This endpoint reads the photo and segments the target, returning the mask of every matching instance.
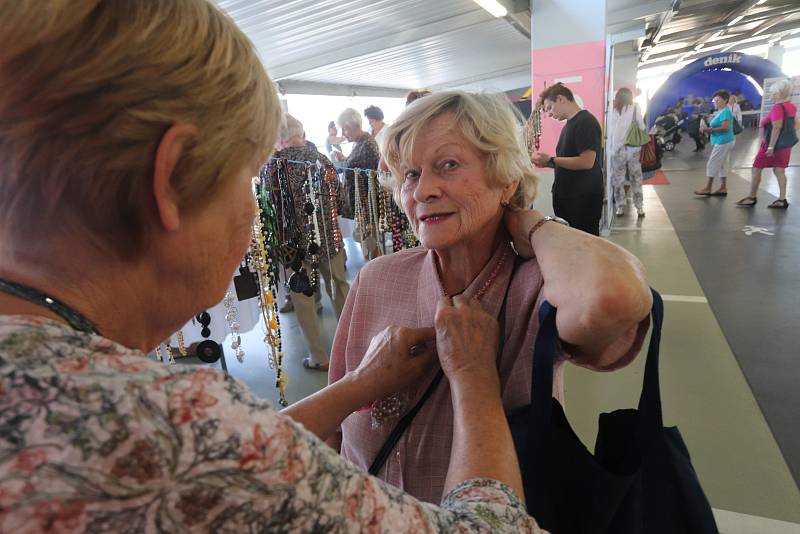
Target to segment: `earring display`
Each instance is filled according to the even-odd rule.
[[[172,349],[170,345],[171,343],[171,338],[172,337],[168,338],[164,344],[165,348],[165,351],[168,357],[168,360],[170,364],[175,364],[175,360],[174,358]]]
[[[232,337],[231,349],[235,351],[235,356],[240,363],[243,362],[244,356],[244,352],[241,346],[240,324],[238,320],[238,309],[234,304],[234,300],[235,298],[233,292],[228,291],[224,297],[223,302],[226,312],[225,318],[228,324]]]
[[[220,359],[222,355],[222,347],[216,342],[210,339],[206,339],[199,343],[196,349],[196,354],[199,359],[206,363],[214,363]],[[195,317],[196,321],[202,326],[201,333],[201,337],[208,338],[212,335],[209,327],[211,320],[211,316],[207,311],[203,311]]]
[[[184,331],[180,330],[176,333],[176,340],[177,338],[179,352],[181,356],[186,357],[188,353],[185,343],[183,332]]]

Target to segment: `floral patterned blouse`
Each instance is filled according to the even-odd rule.
[[[541,532],[513,492],[500,482],[480,478],[462,483],[445,496],[440,507],[418,501],[353,466],[300,425],[275,411],[268,401],[257,399],[239,382],[215,370],[168,366],[102,337],[79,333],[58,322],[34,316],[0,316],[0,532],[26,533],[41,532],[287,532]]]

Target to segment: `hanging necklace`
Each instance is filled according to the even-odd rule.
[[[480,300],[489,288],[496,278],[508,255],[509,248],[507,244],[506,245],[503,254],[489,275],[484,283],[476,292],[473,298]],[[441,276],[440,269],[438,262],[434,258],[435,271],[440,287],[442,295],[446,297],[451,297],[463,293],[449,294],[445,291]]]
[[[0,291],[12,296],[25,300],[31,303],[45,308],[57,315],[65,321],[75,330],[85,333],[99,335],[98,331],[94,324],[78,312],[74,310],[62,302],[39,291],[30,287],[0,278]]]

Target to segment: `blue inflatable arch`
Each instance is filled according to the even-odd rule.
[[[702,57],[685,66],[671,75],[651,98],[648,107],[649,122],[651,126],[655,120],[667,107],[674,106],[681,96],[686,96],[686,84],[692,82],[695,90],[699,87],[708,92],[708,96],[718,89],[733,89],[731,78],[751,77],[752,81],[761,86],[765,78],[786,76],[775,63],[760,57],[736,52],[729,53],[715,54]],[[760,105],[761,96],[750,83],[741,85],[742,91],[754,105]],[[748,95],[748,85],[753,93]]]

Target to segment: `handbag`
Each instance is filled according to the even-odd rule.
[[[637,112],[638,108],[634,108],[634,112],[625,139],[625,144],[631,146],[642,146],[647,144],[651,140],[645,129],[639,127],[637,118],[638,114]]]
[[[640,162],[643,172],[651,172],[656,170],[661,167],[661,162],[660,162],[654,136],[650,134],[648,143],[642,146],[640,153]]]
[[[528,511],[542,528],[561,534],[613,533],[618,534],[719,534],[712,511],[692,466],[688,451],[676,427],[663,428],[658,372],[658,359],[664,305],[657,292],[653,291],[652,331],[638,409],[623,409],[601,414],[594,455],[590,453],[571,428],[560,403],[552,397],[553,364],[558,344],[556,309],[546,302],[540,307],[540,329],[535,342],[531,398],[532,403],[507,414],[520,461]]]
[[[787,113],[785,108],[781,102],[779,105],[783,111],[784,119],[780,133],[775,145],[774,149],[779,150],[791,147],[798,143],[798,139],[794,123],[794,117],[787,117]],[[768,122],[765,127],[765,143],[769,143],[772,130],[772,122]],[[787,119],[791,119],[791,125],[789,122]]]
[[[734,116],[733,121],[733,132],[734,136],[739,135],[743,130],[743,128],[736,118]]]

